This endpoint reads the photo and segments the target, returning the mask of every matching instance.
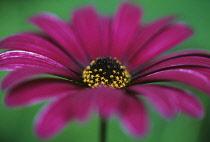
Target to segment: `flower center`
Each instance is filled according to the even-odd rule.
[[[83,82],[87,84],[90,87],[94,88],[100,86],[98,85],[110,86],[108,87],[118,88],[122,88],[124,87],[130,82],[131,78],[131,77],[125,66],[122,66],[120,62],[116,58],[106,57],[104,58],[98,58],[95,60],[91,61],[90,65],[85,68],[82,74],[83,80]]]

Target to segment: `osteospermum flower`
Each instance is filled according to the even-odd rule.
[[[141,136],[145,135],[148,129],[148,116],[142,97],[148,99],[151,103],[163,117],[169,118],[175,116],[178,112],[182,112],[193,117],[201,117],[203,113],[202,104],[190,93],[174,86],[163,85],[159,85],[155,82],[178,82],[192,86],[210,95],[209,78],[210,54],[200,51],[187,51],[171,54],[157,59],[158,56],[190,37],[194,32],[184,23],[174,23],[175,17],[167,17],[159,19],[147,24],[142,24],[142,10],[137,6],[131,3],[123,2],[119,7],[115,15],[111,16],[99,15],[93,7],[87,7],[75,10],[73,13],[71,22],[63,21],[51,14],[46,13],[38,15],[30,19],[32,23],[41,29],[43,33],[28,32],[14,35],[3,39],[0,43],[0,48],[10,50],[0,54],[0,69],[12,71],[4,78],[2,85],[2,89],[9,91],[5,98],[6,105],[10,107],[16,107],[25,106],[47,100],[49,100],[49,104],[40,112],[35,123],[35,129],[38,136],[42,138],[48,138],[56,134],[67,125],[68,122],[75,119],[81,121],[87,119],[91,111],[97,111],[104,121],[113,116],[117,116],[127,131],[132,135],[137,136]],[[37,76],[42,74],[46,74],[51,76]]]

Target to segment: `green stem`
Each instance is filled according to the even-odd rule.
[[[107,123],[105,119],[101,118],[100,121],[100,142],[106,142],[106,133],[107,127]]]

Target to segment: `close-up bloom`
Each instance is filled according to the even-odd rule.
[[[175,22],[176,16],[165,17],[146,24],[142,22],[143,11],[140,7],[132,3],[124,2],[119,7],[114,16],[104,15],[100,15],[93,6],[89,6],[77,9],[73,12],[71,21],[64,21],[52,14],[48,13],[43,13],[30,18],[30,22],[39,28],[43,32],[25,32],[7,37],[0,41],[0,49],[9,50],[0,53],[0,70],[11,71],[3,80],[1,86],[3,90],[7,91],[5,98],[5,104],[10,107],[21,107],[35,104],[44,101],[48,103],[36,118],[35,127],[36,134],[41,138],[49,138],[55,135],[59,132],[70,122],[74,120],[82,121],[86,120],[92,112],[97,112],[103,120],[107,120],[112,116],[119,118],[122,125],[129,134],[136,137],[145,136],[149,129],[149,118],[145,101],[147,99],[164,118],[171,118],[176,116],[180,112],[195,118],[200,118],[203,114],[202,104],[191,92],[182,89],[176,85],[168,85],[158,82],[176,82],[188,85],[202,91],[207,94],[210,94],[210,74],[209,70],[210,66],[210,53],[197,50],[181,51],[163,56],[162,54],[189,38],[193,35],[193,30],[187,25],[183,23]]]

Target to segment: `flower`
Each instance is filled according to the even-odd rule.
[[[210,54],[202,51],[195,50],[178,52],[162,57],[157,58],[158,56],[192,36],[193,32],[185,23],[174,23],[175,18],[174,16],[162,18],[147,24],[141,24],[142,14],[141,8],[128,2],[124,2],[119,7],[116,13],[113,17],[109,16],[99,15],[95,9],[91,6],[79,9],[73,12],[73,17],[70,23],[61,20],[52,14],[44,13],[31,18],[30,21],[35,25],[41,29],[44,33],[27,32],[13,35],[4,39],[0,42],[0,49],[10,50],[0,54],[0,69],[11,71],[2,82],[2,89],[8,91],[5,100],[6,105],[10,107],[18,107],[30,105],[43,101],[50,100],[49,104],[40,112],[36,120],[35,127],[37,135],[41,138],[48,138],[53,136],[66,126],[68,122],[75,119],[81,121],[86,120],[92,111],[97,111],[102,119],[107,119],[113,115],[119,117],[122,124],[128,132],[134,136],[143,136],[147,133],[149,125],[148,120],[148,115],[142,98],[148,99],[151,103],[163,117],[168,118],[174,117],[178,112],[182,112],[190,116],[197,118],[203,116],[203,110],[202,105],[197,98],[187,91],[185,91],[176,86],[158,84],[155,82],[178,82],[189,85],[210,94],[210,80],[209,76],[210,58]],[[39,76],[44,74],[49,76]]]

